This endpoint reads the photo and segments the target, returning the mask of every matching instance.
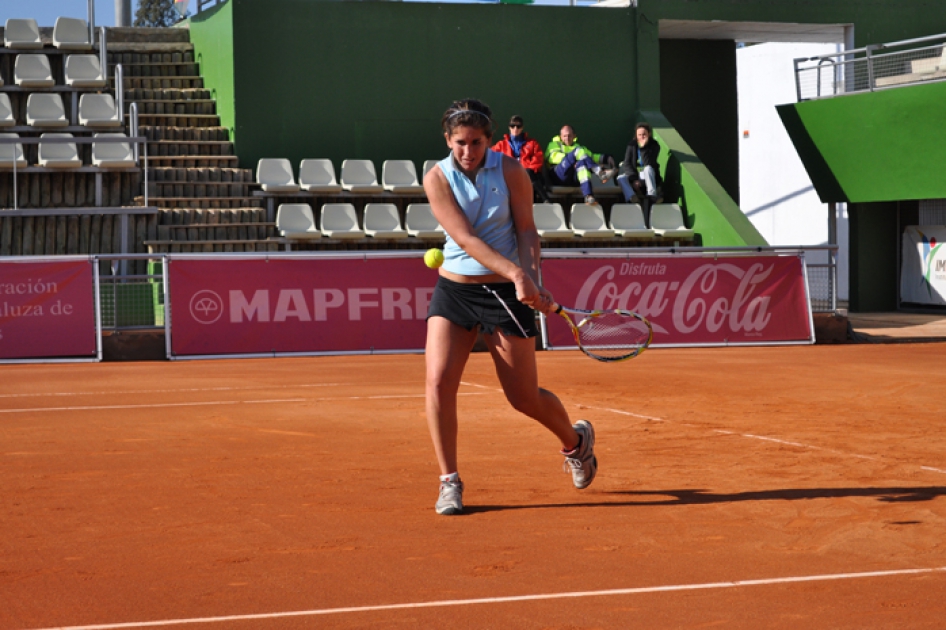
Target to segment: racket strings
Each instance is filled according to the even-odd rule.
[[[605,357],[627,356],[635,353],[648,344],[651,337],[650,328],[642,321],[633,315],[614,312],[606,312],[598,315],[585,317],[578,325],[578,332],[581,344],[586,350],[594,354]]]

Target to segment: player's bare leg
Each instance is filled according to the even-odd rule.
[[[457,395],[463,372],[477,335],[476,329],[469,331],[441,317],[430,317],[427,323],[428,329],[425,354],[426,366],[426,413],[428,426],[442,475],[446,475],[457,472]]]
[[[535,358],[535,339],[503,334],[498,329],[491,335],[487,336],[487,343],[500,381],[507,399],[514,408],[544,425],[558,437],[565,451],[573,449],[579,442],[578,436],[561,401],[553,393],[538,386],[537,368]]]

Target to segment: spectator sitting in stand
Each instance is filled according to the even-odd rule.
[[[578,185],[581,189],[585,203],[598,205],[593,195],[589,172],[595,172],[604,183],[615,176],[614,159],[606,154],[596,154],[578,143],[576,134],[570,125],[564,125],[559,134],[549,144],[546,151],[546,159],[552,181],[564,186],[573,186]]]
[[[626,202],[646,200],[645,217],[651,205],[662,202],[661,181],[657,159],[660,151],[660,145],[652,138],[652,127],[647,123],[639,123],[636,128],[635,140],[628,144],[624,160],[621,164],[621,173],[617,178],[617,182],[621,186]]]
[[[535,196],[543,202],[549,202],[549,197],[543,179],[542,170],[544,162],[544,154],[538,142],[528,136],[523,127],[523,120],[521,116],[513,115],[509,123],[509,133],[504,135],[503,139],[496,143],[491,149],[515,159],[524,167],[532,183]]]

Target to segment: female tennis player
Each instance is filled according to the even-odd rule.
[[[494,125],[489,107],[473,98],[455,102],[443,115],[442,127],[450,154],[424,176],[424,188],[434,214],[447,233],[442,267],[428,311],[426,353],[426,417],[441,471],[437,514],[451,515],[463,513],[463,484],[459,476],[457,458],[457,395],[464,368],[480,328],[484,335],[507,400],[518,411],[540,422],[558,438],[575,486],[581,490],[591,483],[597,471],[593,427],[584,419],[572,425],[566,409],[554,394],[538,386],[534,338],[537,333],[533,309],[548,312],[553,305],[552,294],[537,284],[541,244],[534,224],[531,181],[518,162],[490,149]]]

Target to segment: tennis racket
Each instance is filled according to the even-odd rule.
[[[569,325],[579,349],[588,356],[601,362],[618,362],[638,356],[650,345],[653,335],[652,325],[645,317],[633,312],[619,309],[609,310],[587,310],[565,307],[555,303],[554,309]]]

